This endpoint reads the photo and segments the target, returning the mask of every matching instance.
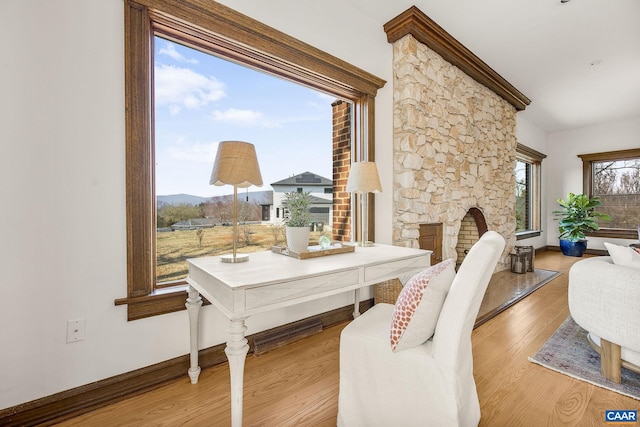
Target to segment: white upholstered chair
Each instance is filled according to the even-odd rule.
[[[454,279],[438,319],[434,336],[422,345],[392,353],[390,342],[390,328],[394,305],[378,304],[350,323],[341,333],[339,406],[337,425],[343,427],[353,427],[476,426],[480,419],[480,408],[474,380],[471,335],[477,314],[487,286],[505,246],[505,240],[497,232],[487,231],[468,253]]]

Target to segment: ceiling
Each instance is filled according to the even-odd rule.
[[[381,26],[413,5],[417,7],[531,100],[531,104],[520,115],[548,132],[554,132],[640,116],[640,0],[571,0],[566,3],[555,0],[397,0],[392,1],[344,0],[352,7]]]

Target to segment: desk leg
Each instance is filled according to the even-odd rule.
[[[354,311],[352,314],[354,319],[360,316],[359,308],[360,296],[360,288],[354,290]]]
[[[245,325],[245,319],[231,320],[229,328],[229,339],[227,342],[225,350],[229,363],[231,388],[231,415],[232,427],[242,427],[243,400],[243,387],[244,367],[246,358],[249,348],[244,333],[247,329]]]
[[[190,366],[188,373],[192,384],[197,384],[201,369],[198,364],[198,337],[199,315],[200,309],[203,303],[198,291],[190,286],[188,288],[188,297],[185,305],[189,314],[190,328]]]

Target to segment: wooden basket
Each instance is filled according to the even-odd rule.
[[[387,280],[389,281],[380,282],[374,286],[374,304],[383,303],[395,304],[396,301],[402,289],[402,283],[397,279]]]

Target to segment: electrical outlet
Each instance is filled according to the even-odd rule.
[[[85,332],[86,318],[79,318],[81,319],[67,320],[67,343],[70,343],[85,340]]]

